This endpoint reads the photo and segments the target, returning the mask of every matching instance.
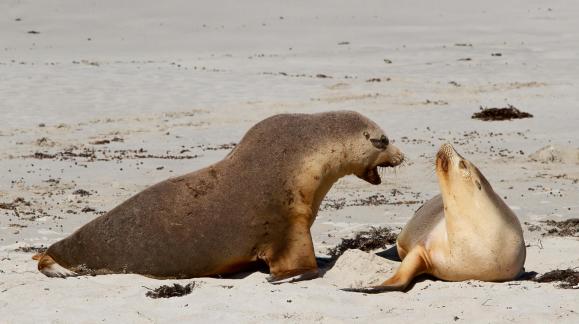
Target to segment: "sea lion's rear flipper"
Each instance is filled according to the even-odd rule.
[[[58,277],[63,278],[67,277],[76,276],[76,273],[67,269],[60,265],[50,256],[45,253],[40,257],[38,263],[38,270],[44,274],[49,277]]]
[[[287,235],[287,239],[281,243],[278,247],[274,247],[271,252],[271,257],[268,257],[266,261],[269,266],[271,274],[267,281],[273,284],[278,284],[288,282],[293,282],[312,279],[318,276],[318,271],[311,234],[307,222],[301,222],[295,219]]]
[[[373,294],[390,291],[404,291],[416,276],[427,272],[429,263],[427,254],[422,246],[417,246],[405,257],[400,266],[394,275],[380,285],[371,287],[357,288],[347,288],[341,290],[352,292],[356,292]]]
[[[301,268],[299,271],[295,271],[295,273],[300,273],[296,275],[289,274],[289,277],[277,276],[279,277],[269,276],[267,279],[268,282],[275,285],[285,283],[292,283],[300,281],[313,279],[319,276],[319,273],[317,269],[313,270],[306,270],[303,274]],[[285,274],[288,275],[288,273]]]

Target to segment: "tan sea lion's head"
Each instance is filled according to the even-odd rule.
[[[497,197],[488,181],[475,165],[463,157],[449,144],[443,144],[436,155],[436,170],[445,206],[454,206],[459,207],[463,204],[465,204],[464,208],[470,210],[474,208],[480,207],[489,202]]]

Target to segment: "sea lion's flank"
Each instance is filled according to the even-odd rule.
[[[512,280],[518,277],[524,270],[526,251],[521,225],[515,214],[494,191],[489,183],[476,166],[458,154],[451,145],[445,144],[439,150],[436,160],[436,171],[442,195],[437,195],[420,207],[398,236],[396,244],[398,253],[402,260],[400,267],[394,275],[379,286],[364,288],[343,289],[347,291],[370,293],[405,290],[415,277],[421,274],[429,274],[441,279],[449,281],[477,280],[496,282]]]
[[[261,259],[269,266],[272,281],[304,279],[318,275],[310,229],[322,200],[333,184],[343,176],[353,174],[373,184],[381,183],[378,168],[395,166],[403,162],[403,155],[388,139],[383,131],[372,121],[357,112],[342,111],[313,114],[284,114],[267,118],[251,128],[232,152],[222,160],[206,168],[156,184],[137,194],[109,212],[91,221],[66,238],[50,246],[44,254],[37,256],[39,270],[47,276],[63,277],[80,274],[133,273],[160,278],[186,278],[226,274],[241,270]]]

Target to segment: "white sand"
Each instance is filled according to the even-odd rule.
[[[105,212],[152,183],[205,166],[225,156],[227,149],[211,150],[238,140],[252,124],[274,113],[355,109],[377,121],[410,159],[409,165],[387,173],[381,186],[372,186],[352,176],[337,182],[325,201],[346,203],[346,208],[321,210],[312,229],[317,252],[321,256],[341,239],[372,225],[403,226],[420,203],[439,192],[431,161],[438,146],[447,141],[479,167],[524,223],[539,224],[541,220],[579,217],[579,166],[576,161],[532,161],[531,154],[548,145],[574,150],[579,146],[579,55],[579,5],[572,1],[413,1],[395,2],[371,1],[215,1],[202,5],[192,1],[44,1],[0,1],[0,126],[0,203],[23,197],[31,206],[19,205],[16,211],[0,209],[0,323],[52,322],[57,323],[207,321],[232,322],[455,322],[579,322],[579,298],[576,290],[557,289],[555,285],[526,282],[501,283],[421,281],[408,293],[390,293],[368,296],[341,291],[337,288],[381,281],[397,264],[363,252],[348,252],[325,277],[301,283],[273,286],[265,282],[266,274],[254,273],[243,279],[195,279],[200,286],[185,297],[155,300],[145,297],[147,289],[170,283],[128,274],[51,280],[37,272],[30,253],[14,252],[16,246],[49,244],[67,235],[99,214],[80,211],[86,206]],[[579,239],[545,237],[524,228],[528,247],[527,270],[540,272],[579,266]],[[116,161],[89,161],[82,157],[66,160],[28,158],[38,152],[53,154],[72,148],[74,153],[91,148],[108,151],[131,150],[128,154],[200,155],[193,159],[126,158]],[[507,122],[483,122],[469,118],[480,106],[503,107],[510,103],[535,117]],[[357,200],[380,193],[393,202],[412,202],[398,205],[356,206]],[[116,137],[124,140],[101,145],[89,143]],[[83,197],[72,193],[81,188],[92,193]],[[376,77],[383,82],[365,82]]]

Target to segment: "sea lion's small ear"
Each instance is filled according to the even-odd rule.
[[[366,131],[364,131],[363,134],[367,140],[368,138],[369,140],[370,136],[369,133]]]
[[[375,147],[381,149],[386,149],[389,144],[389,142],[388,138],[384,135],[383,135],[379,138],[381,139],[370,139],[370,140]]]
[[[481,190],[482,188],[480,183],[477,179],[475,182],[475,183],[478,189]]]

